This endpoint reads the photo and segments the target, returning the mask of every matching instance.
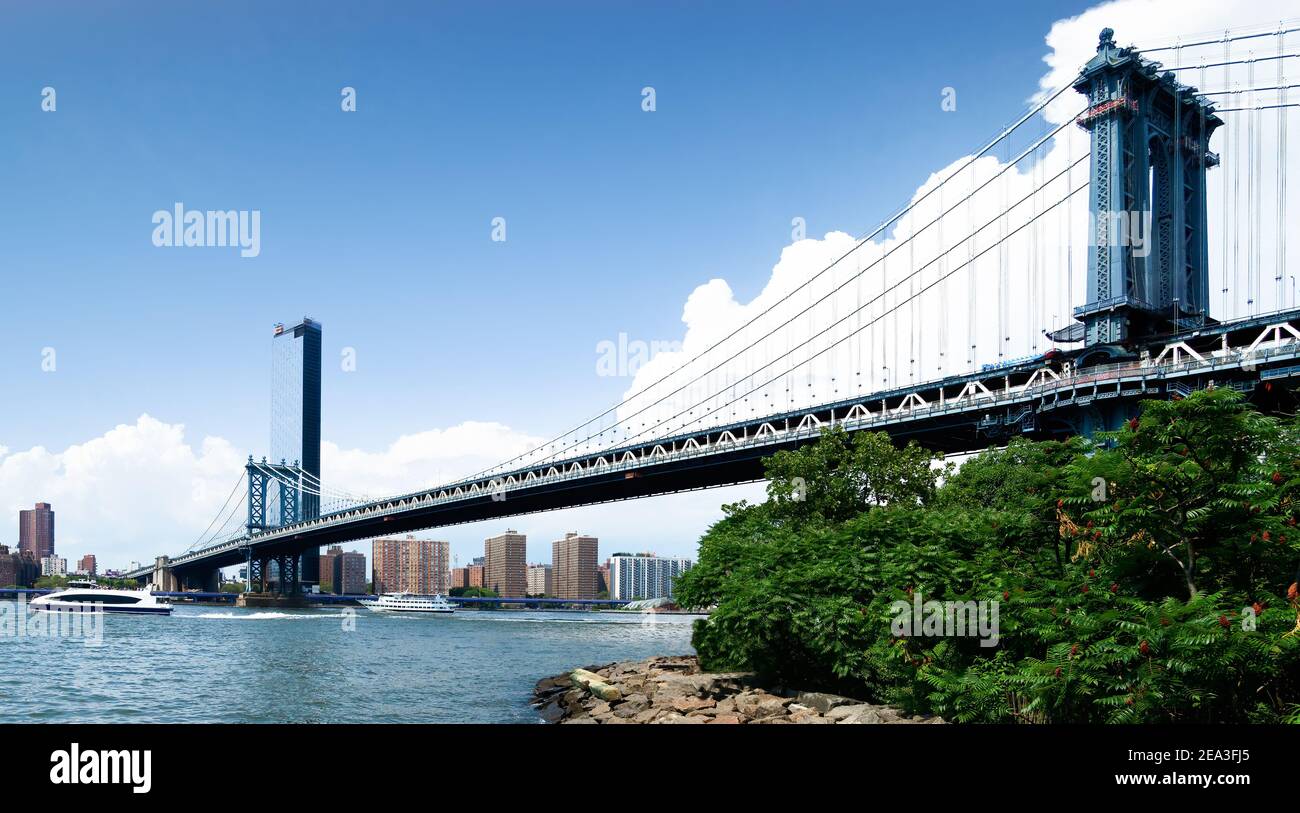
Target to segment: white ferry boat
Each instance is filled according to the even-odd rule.
[[[35,598],[28,604],[32,610],[51,612],[93,612],[147,615],[169,615],[173,611],[170,603],[153,596],[148,589],[134,590],[103,588],[92,581],[71,581],[64,589]]]
[[[427,596],[402,592],[400,593],[385,593],[376,598],[358,599],[362,605],[374,611],[383,611],[440,614],[450,614],[456,611],[454,605],[441,595]]]

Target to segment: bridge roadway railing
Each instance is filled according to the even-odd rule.
[[[1271,364],[1300,357],[1300,344],[1291,337],[1274,346],[1253,346],[1250,350],[1231,349],[1179,362],[1124,362],[1090,366],[1085,373],[1066,376],[1032,374],[1026,383],[1011,385],[1006,370],[992,370],[973,388],[968,382],[960,398],[943,397],[941,381],[929,389],[941,393],[938,401],[925,401],[914,387],[902,395],[886,393],[747,422],[715,427],[707,432],[662,439],[656,442],[554,461],[474,481],[466,481],[378,501],[268,531],[251,537],[243,536],[170,560],[173,566],[321,527],[333,527],[361,517],[382,516],[525,488],[583,479],[597,473],[624,472],[732,451],[813,440],[828,426],[841,426],[850,431],[879,429],[902,423],[1022,404],[1070,392],[1070,399],[1043,405],[1048,408],[1097,397],[1103,384],[1121,388],[1126,383],[1147,384],[1173,378],[1242,369],[1249,365]],[[790,416],[800,416],[798,423],[789,429],[775,425]],[[816,414],[829,411],[833,418],[823,421]],[[1079,395],[1079,389],[1092,388],[1092,395]],[[149,567],[130,575],[148,575]],[[897,406],[888,405],[891,398],[898,398]],[[846,409],[840,417],[833,417],[840,408]],[[759,426],[752,436],[747,430]]]

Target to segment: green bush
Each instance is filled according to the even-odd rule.
[[[1300,645],[1294,584],[1300,555],[1294,524],[1300,465],[1297,425],[1260,416],[1230,390],[1200,392],[1183,401],[1147,402],[1142,415],[1119,432],[1069,443],[1015,441],[1004,449],[985,451],[952,472],[915,445],[897,448],[882,434],[827,432],[818,444],[774,456],[768,463],[769,501],[758,505],[737,504],[702,538],[698,563],[675,586],[679,604],[713,609],[694,629],[693,644],[709,668],[754,669],[786,684],[856,693],[963,722],[1039,722],[1278,721],[1294,715],[1300,696]],[[982,646],[978,637],[897,636],[890,623],[919,590],[925,600],[998,602],[997,646]]]

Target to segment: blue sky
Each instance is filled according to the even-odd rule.
[[[1021,112],[1043,71],[1044,36],[1053,21],[1083,10],[1085,4],[1038,1],[982,7],[963,2],[895,5],[887,12],[863,3],[252,3],[195,4],[124,2],[6,5],[0,13],[0,269],[6,295],[0,326],[0,447],[62,450],[147,415],[185,428],[189,443],[210,435],[256,453],[268,444],[270,325],[309,314],[325,325],[324,437],[345,448],[381,449],[398,436],[474,420],[496,421],[533,436],[554,433],[618,400],[629,381],[595,376],[596,344],[624,333],[647,341],[681,339],[681,305],[696,286],[723,276],[743,302],[764,286],[798,215],[813,236],[837,229],[860,235],[908,198],[929,172],[966,153]],[[152,213],[181,201],[191,208],[261,210],[261,255],[247,259],[231,248],[157,248],[150,242]],[[344,373],[337,362],[342,347],[356,348],[357,370]],[[357,112],[339,110],[344,85],[357,89]],[[57,113],[41,112],[41,88],[57,90]],[[491,219],[506,217],[507,242],[490,241]],[[44,347],[57,350],[57,373],[41,371]],[[959,93],[956,112],[940,110],[945,86]],[[645,85],[656,90],[657,111],[640,109]],[[44,496],[4,494],[10,510]]]

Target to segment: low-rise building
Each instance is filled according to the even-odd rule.
[[[41,576],[67,576],[67,563],[65,558],[52,554],[41,558]]]
[[[32,587],[41,574],[40,562],[30,553],[24,551],[12,550],[7,546],[0,544],[0,587]]]

